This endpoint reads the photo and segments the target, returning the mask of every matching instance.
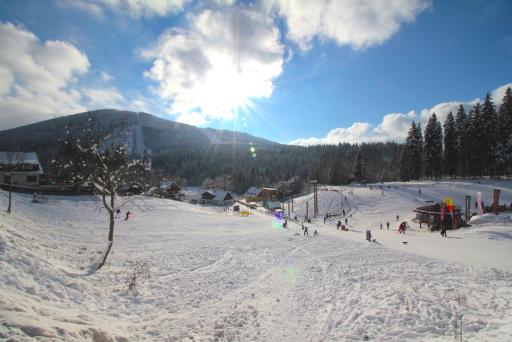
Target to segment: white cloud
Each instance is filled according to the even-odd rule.
[[[181,120],[188,120],[192,117],[194,122],[205,122],[211,119],[232,119],[236,108],[248,105],[251,97],[264,98],[270,97],[273,91],[273,81],[282,71],[284,49],[280,42],[278,29],[271,18],[257,9],[245,7],[223,8],[215,10],[205,10],[198,14],[188,16],[189,27],[184,29],[170,29],[163,33],[154,47],[141,53],[146,58],[152,60],[152,68],[145,72],[145,76],[155,81],[157,85],[155,91],[162,99],[171,101],[170,112],[181,115]]]
[[[103,70],[102,69],[99,73],[99,76],[102,81],[107,82],[113,79],[114,77],[110,74],[107,72]]]
[[[340,45],[349,45],[358,49],[380,44],[388,39],[399,30],[402,23],[412,22],[416,16],[430,6],[430,0],[314,0],[264,0],[268,10],[276,9],[280,16],[285,18],[288,31],[286,36],[304,50],[308,49],[315,38],[322,40],[332,40]]]
[[[499,87],[492,92],[491,95],[494,103],[498,106],[502,104],[505,93],[507,88],[512,88],[512,83],[508,83],[504,85]]]
[[[1,23],[0,28],[0,46],[9,48],[0,49],[0,107],[1,123],[0,130],[45,119],[64,113],[70,113],[84,111],[85,107],[80,104],[81,97],[80,93],[72,88],[77,78],[87,72],[90,66],[87,56],[71,44],[61,41],[51,41],[41,42],[35,35],[24,28],[10,23]]]
[[[373,127],[370,123],[364,122],[357,122],[347,128],[337,128],[333,129],[324,137],[301,138],[292,141],[288,144],[306,146],[310,145],[325,144],[354,143],[395,141],[402,142],[405,140],[410,125],[413,120],[422,124],[423,130],[430,116],[434,113],[443,124],[449,112],[453,112],[454,117],[461,104],[465,107],[467,113],[478,102],[482,99],[476,98],[469,101],[456,101],[440,103],[430,108],[421,110],[419,117],[414,110],[407,113],[397,113],[385,114],[379,126]],[[512,83],[508,83],[495,89],[491,94],[494,104],[498,107],[502,102],[507,87],[512,87]]]
[[[62,6],[67,6],[83,12],[89,13],[91,15],[99,19],[104,19],[104,13],[102,7],[93,1],[83,0],[57,0],[57,3]]]
[[[125,102],[124,98],[115,87],[109,87],[107,88],[86,88],[82,90],[83,95],[87,100],[89,107],[94,108],[121,108]]]
[[[191,125],[198,126],[206,124],[207,122],[205,118],[201,113],[195,112],[191,112],[189,113],[184,113],[178,116],[179,117],[175,120],[178,122],[185,123]]]
[[[191,1],[189,0],[57,0],[63,5],[64,5],[88,12],[98,18],[102,18],[104,15],[104,9],[108,8],[118,13],[130,16],[134,18],[139,18],[143,17],[147,18],[157,16],[164,16],[182,11],[184,6]]]
[[[384,116],[382,122],[378,126],[373,129],[373,135],[372,140],[377,141],[396,141],[405,140],[409,127],[411,123],[416,117],[415,111],[411,111],[405,114],[401,113],[394,113],[388,114]]]

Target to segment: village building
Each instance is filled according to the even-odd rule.
[[[416,214],[415,218],[412,220],[421,225],[426,225],[426,228],[433,230],[437,229],[441,229],[441,226],[447,229],[454,229],[464,226],[464,219],[461,210],[458,208],[456,208],[453,213],[453,217],[447,210],[444,214],[444,220],[441,219],[442,216],[441,205],[440,203],[435,203],[425,206],[419,207],[413,210]]]
[[[143,190],[141,185],[133,182],[134,183],[129,183],[125,184],[118,189],[117,193],[120,195],[126,196],[135,195],[141,194]]]
[[[264,205],[265,208],[271,211],[273,211],[277,209],[282,209],[281,206],[281,202],[277,201],[266,201]]]
[[[183,192],[182,194],[182,189],[178,186],[176,182],[172,181],[162,181],[161,183],[160,181],[159,189],[158,193],[163,196],[166,197],[174,199],[182,199],[184,196]]]
[[[278,193],[277,189],[271,188],[261,187],[263,188],[255,187],[250,187],[246,192],[244,195],[246,202],[265,202],[275,200],[278,194]]]
[[[10,184],[21,187],[35,187],[39,186],[40,178],[44,172],[41,164],[35,152],[0,152],[0,182],[4,187]]]
[[[230,205],[234,203],[234,198],[230,192],[221,190],[206,190],[208,191],[204,191],[201,195],[201,198],[200,203],[208,204],[221,205]]]

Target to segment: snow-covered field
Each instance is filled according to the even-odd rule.
[[[96,197],[51,197],[48,203],[31,203],[31,196],[14,194],[13,214],[0,213],[0,340],[27,341],[33,340],[162,341],[452,341],[460,331],[461,314],[463,341],[512,341],[512,226],[504,222],[492,222],[448,233],[448,239],[420,228],[410,221],[413,208],[431,199],[438,200],[450,194],[460,206],[466,193],[475,198],[477,191],[483,191],[485,203],[491,203],[492,189],[496,186],[502,189],[502,200],[507,203],[512,202],[512,183],[501,182],[496,185],[461,182],[386,183],[384,191],[355,187],[351,196],[346,188],[319,192],[320,213],[340,211],[340,202],[349,215],[349,232],[336,231],[334,217],[324,223],[321,217],[308,224],[311,236],[316,228],[320,237],[303,237],[300,225],[290,221],[288,229],[281,229],[279,220],[256,212],[249,217],[240,217],[219,209],[154,198],[135,197],[122,208],[134,213],[128,221],[117,220],[113,252],[106,266],[96,273],[88,273],[89,265],[101,255],[107,235],[107,216]],[[150,262],[151,279],[141,284],[137,297],[126,289],[125,278],[129,270],[128,261],[137,259]],[[396,234],[396,214],[412,225],[405,235]],[[302,215],[308,200],[312,211],[312,196],[305,196],[295,201],[295,213]],[[377,243],[364,241],[364,233],[369,227]],[[6,208],[6,193],[0,194],[0,208]]]

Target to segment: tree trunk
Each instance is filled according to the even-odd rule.
[[[114,229],[115,221],[114,217],[115,205],[115,196],[114,191],[112,188],[110,192],[111,196],[110,207],[107,205],[105,192],[102,193],[102,197],[104,205],[107,210],[109,214],[109,231],[108,238],[109,244],[106,251],[104,256],[97,269],[99,270],[105,264],[112,247],[113,243]]]
[[[7,212],[10,213],[11,213],[11,209],[12,195],[12,183],[11,174],[9,177],[9,192],[8,207]]]

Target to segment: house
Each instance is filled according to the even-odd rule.
[[[138,183],[127,183],[120,187],[117,192],[120,195],[130,196],[131,195],[136,195],[141,194],[143,189],[142,188]]]
[[[420,224],[425,224],[430,230],[440,229],[442,224],[445,228],[450,229],[454,229],[459,227],[464,226],[464,219],[460,208],[455,208],[453,216],[448,212],[444,212],[444,220],[441,219],[442,215],[441,204],[435,203],[430,205],[419,207],[413,210],[416,214],[415,218],[413,220]]]
[[[207,204],[222,205],[229,205],[233,204],[234,200],[234,199],[230,192],[226,191],[219,190],[213,191],[215,190],[207,190],[202,193],[200,202],[203,203]]]
[[[278,192],[277,189],[271,188],[267,188],[251,187],[245,192],[244,196],[247,202],[256,202],[274,200],[277,196]]]
[[[176,199],[180,199],[185,195],[181,192],[181,188],[177,185],[177,183],[173,181],[161,181],[159,187],[159,191],[158,191],[162,196],[171,198]]]
[[[267,209],[271,211],[273,211],[277,209],[281,209],[281,202],[277,201],[266,201],[264,207]]]
[[[4,183],[4,186],[10,184],[18,186],[31,187],[37,187],[41,176],[44,172],[41,164],[35,152],[0,152],[0,183]]]

